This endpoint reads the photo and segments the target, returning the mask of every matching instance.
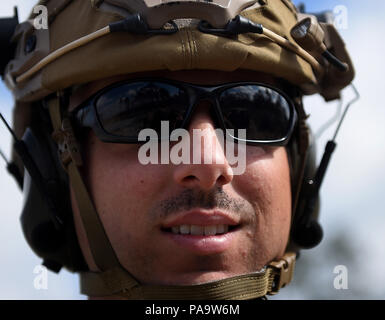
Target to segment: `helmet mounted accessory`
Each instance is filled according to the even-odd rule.
[[[44,98],[46,110],[52,126],[50,130],[59,152],[52,162],[59,186],[68,186],[68,180],[75,190],[80,208],[80,213],[91,247],[91,252],[101,272],[83,272],[80,261],[74,269],[81,272],[82,292],[89,295],[101,296],[115,294],[130,298],[203,299],[248,299],[276,293],[292,279],[296,254],[289,250],[293,244],[294,251],[316,245],[320,240],[322,232],[317,221],[318,194],[334,145],[330,143],[317,171],[315,171],[314,147],[306,121],[307,117],[299,97],[295,104],[299,117],[296,139],[298,146],[293,210],[292,233],[286,255],[279,262],[272,262],[259,272],[196,286],[143,286],[120,265],[91,201],[79,170],[82,161],[71,123],[67,117],[68,94],[65,90],[77,85],[121,74],[152,70],[210,69],[228,71],[244,68],[268,73],[282,78],[300,89],[301,95],[319,93],[328,101],[338,99],[341,90],[351,83],[354,76],[354,69],[343,42],[332,24],[302,17],[289,0],[249,1],[245,0],[177,1],[144,0],[140,1],[113,0],[73,1],[50,0],[43,2],[48,6],[50,30],[33,31],[29,21],[17,26],[12,38],[17,45],[16,55],[6,64],[4,72],[6,83],[14,93],[17,103],[31,104]],[[45,197],[49,193],[44,185],[50,177],[39,164],[39,158],[52,156],[53,150],[32,147],[42,139],[35,127],[26,131],[28,125],[14,131],[15,148],[21,158],[34,183],[23,191],[28,199],[36,199],[38,189],[41,200],[38,205],[51,207],[50,220],[61,210],[49,206],[52,200]],[[42,250],[40,243],[35,239],[28,242],[38,255],[59,265],[72,266],[68,252],[64,253],[59,245],[55,253]],[[91,23],[79,22],[81,32],[66,30],[64,21],[78,12],[89,15]],[[25,209],[23,213],[26,229],[35,230],[48,218],[38,217],[34,210]],[[63,222],[65,233],[74,226],[66,221],[72,212],[64,210],[63,215],[58,215]],[[35,37],[34,50],[22,50],[28,42],[28,37]],[[198,19],[197,26],[189,25],[185,28],[180,20]],[[85,57],[92,57],[87,64],[71,63]],[[98,68],[103,62],[109,61],[109,68]],[[97,55],[90,54],[101,47],[105,48]],[[52,35],[63,30],[62,37],[56,38]],[[69,200],[68,192],[58,203]],[[65,236],[62,243],[68,244],[70,236]],[[63,166],[68,175],[61,177]],[[52,223],[50,229],[56,235],[55,227]],[[76,246],[71,246],[71,250],[81,250]],[[25,132],[22,139],[17,132]],[[71,240],[77,241],[73,231]],[[126,59],[128,51],[132,59]],[[123,56],[116,55],[127,50]],[[158,51],[155,58],[153,48]],[[190,53],[191,60],[185,58]]]
[[[347,72],[349,68],[348,64],[342,62],[329,51],[324,43],[324,39],[325,35],[322,29],[315,16],[309,16],[300,21],[292,28],[291,33],[292,36],[299,45],[307,51],[322,55],[327,61],[337,68],[342,72]]]

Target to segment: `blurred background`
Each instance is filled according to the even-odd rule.
[[[303,2],[307,12],[333,11],[336,16],[335,23],[345,41],[356,68],[355,84],[362,97],[350,110],[337,138],[338,146],[334,154],[321,191],[321,206],[320,221],[324,229],[324,239],[317,248],[302,251],[296,267],[293,283],[271,299],[385,299],[385,111],[384,101],[385,85],[382,74],[385,70],[383,33],[385,29],[385,2],[380,0],[357,1],[341,0],[308,1],[293,1],[297,5]],[[38,267],[41,262],[31,251],[24,240],[19,221],[22,203],[22,195],[13,179],[7,173],[4,161],[0,160],[0,299],[87,299],[79,293],[78,276],[62,270],[59,275],[48,271],[46,283],[39,287],[35,283],[42,274]],[[311,116],[310,121],[314,132],[319,131],[338,109],[338,102],[325,103],[319,95],[305,98],[306,109]],[[8,0],[0,2],[0,17],[13,16],[13,7],[18,5],[20,20],[25,21],[36,0]],[[11,122],[12,96],[0,81],[0,112]],[[9,159],[11,142],[10,135],[4,126],[0,124],[0,148]],[[336,126],[336,122],[317,139],[319,160],[326,142],[332,137]],[[345,267],[347,288],[336,289],[334,285],[339,274],[335,268],[341,265]],[[354,97],[354,93],[349,87],[343,94],[344,105]]]

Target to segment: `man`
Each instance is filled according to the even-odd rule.
[[[24,140],[29,152],[18,152],[34,183],[24,188],[27,199],[22,219],[27,240],[49,268],[58,270],[62,265],[81,274],[82,292],[93,298],[249,299],[275,293],[291,281],[296,250],[317,245],[322,235],[316,220],[316,194],[309,194],[307,181],[315,176],[314,166],[301,98],[304,93],[320,92],[326,99],[337,99],[340,90],[352,81],[353,73],[350,60],[330,25],[325,25],[323,30],[330,30],[329,47],[337,47],[339,56],[347,62],[347,66],[334,57],[328,62],[317,53],[316,45],[324,46],[318,22],[311,24],[318,31],[302,42],[302,28],[292,28],[302,19],[290,1],[240,1],[223,5],[216,2],[179,2],[172,5],[124,1],[52,1],[47,1],[50,25],[47,31],[31,31],[30,22],[16,28],[20,41],[16,56],[4,72],[16,99],[14,131]],[[179,148],[185,161],[146,162],[147,154],[143,149],[145,140],[148,147],[156,147],[151,159],[174,158],[173,148]],[[184,129],[184,135],[140,139],[142,129],[161,135],[164,122],[172,130]],[[244,168],[238,173],[227,152],[232,147],[241,165],[244,155]],[[76,29],[68,29],[68,21],[79,21]],[[294,45],[293,36],[302,46]]]

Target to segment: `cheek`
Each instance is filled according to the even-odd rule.
[[[264,243],[266,247],[272,250],[271,254],[276,255],[280,255],[285,248],[289,236],[291,216],[291,196],[290,173],[286,150],[283,147],[279,148],[267,148],[264,150],[258,147],[252,147],[248,149],[247,158],[247,166],[244,174],[235,178],[234,185],[238,192],[253,205],[256,215],[256,236],[259,243]]]
[[[138,160],[138,146],[129,144],[125,145],[107,143],[103,143],[91,136],[86,158],[88,165],[86,176],[87,184],[91,195],[97,210],[105,226],[106,230],[111,236],[113,242],[128,243],[121,238],[128,238],[137,237],[140,231],[144,231],[146,227],[145,214],[142,213],[148,211],[155,196],[165,187],[161,184],[168,180],[162,177],[167,174],[166,170],[158,170],[156,165],[147,165],[144,167]]]
[[[99,141],[93,134],[90,139],[89,147],[85,156],[88,165],[86,177],[90,191],[94,196],[94,200],[104,199],[103,206],[107,206],[107,202],[112,205],[115,203],[130,203],[124,201],[135,198],[136,200],[148,197],[152,190],[150,189],[158,187],[153,183],[154,179],[161,181],[160,177],[155,177],[163,172],[156,169],[155,166],[148,165],[144,167],[138,160],[138,145],[128,144],[124,145],[120,144],[104,143]],[[133,204],[138,204],[138,201],[131,202]],[[120,200],[118,201],[107,201],[105,200]]]
[[[279,148],[268,148],[264,149],[257,147],[251,147],[247,149],[247,166],[244,174],[236,177],[235,185],[246,195],[244,196],[253,198],[257,197],[259,201],[268,200],[274,200],[273,202],[279,205],[279,203],[286,204],[291,201],[290,170],[286,151],[283,147]]]

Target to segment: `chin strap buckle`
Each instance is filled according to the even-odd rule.
[[[280,289],[284,287],[291,282],[293,276],[295,264],[296,257],[296,253],[286,253],[280,261],[274,261],[269,264],[269,266],[273,271],[274,276],[272,284],[271,289],[268,294],[273,295],[277,294]]]
[[[82,166],[82,161],[79,146],[76,139],[74,134],[73,129],[68,118],[64,118],[62,122],[62,126],[59,130],[55,130],[52,136],[58,145],[58,149],[60,158],[63,166],[66,170],[72,160],[76,166]]]
[[[67,107],[67,103],[64,102],[65,98],[65,94],[62,92],[58,92],[58,97],[48,100],[47,102],[52,124],[55,131],[52,134],[52,139],[57,143],[58,147],[58,153],[63,167],[66,171],[70,163],[73,162],[77,167],[82,166],[82,159],[79,145],[75,136],[74,130],[68,117],[62,118],[61,114],[61,110],[65,110]]]

